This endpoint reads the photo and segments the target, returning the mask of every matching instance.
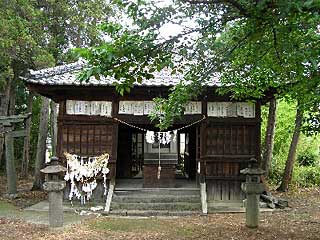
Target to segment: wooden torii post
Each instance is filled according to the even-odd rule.
[[[6,163],[7,185],[7,194],[10,196],[15,196],[17,192],[17,185],[16,183],[17,179],[15,166],[14,159],[14,138],[21,137],[26,137],[26,131],[25,127],[19,130],[14,130],[14,124],[21,123],[25,125],[25,121],[31,116],[31,112],[27,114],[19,115],[4,116],[0,116],[0,134],[4,135],[5,139],[5,155]]]

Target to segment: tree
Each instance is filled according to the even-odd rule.
[[[28,118],[26,121],[25,127],[26,135],[24,139],[23,153],[21,167],[21,176],[22,178],[26,178],[28,175],[29,166],[30,160],[30,151],[31,131],[31,118]],[[27,107],[27,112],[28,112],[32,113],[33,103],[33,94],[31,93],[30,92],[28,96]]]
[[[44,169],[45,161],[46,147],[48,130],[49,112],[49,106],[50,100],[44,97],[42,97],[42,101],[40,117],[39,131],[38,136],[37,149],[37,153],[35,161],[34,176],[34,181],[33,185],[32,190],[37,190],[42,189],[43,180],[43,176],[42,176],[40,171],[43,167]]]
[[[1,1],[0,6],[1,10],[0,15],[0,29],[1,33],[0,40],[0,95],[1,99],[0,104],[0,115],[6,115],[10,112],[22,113],[32,109],[30,104],[26,105],[27,99],[32,100],[25,88],[19,79],[19,76],[26,74],[28,69],[36,69],[53,66],[56,64],[61,64],[68,61],[73,61],[74,57],[67,51],[70,46],[75,46],[80,47],[89,46],[97,42],[100,37],[100,32],[96,27],[97,23],[105,20],[110,11],[109,5],[102,0],[94,1],[69,1],[65,0],[51,1],[16,0],[12,1]],[[36,116],[32,116],[32,123],[26,125],[32,127],[30,140],[28,135],[24,143],[20,143],[15,149],[21,149],[20,145],[24,144],[23,160],[22,164],[24,177],[27,173],[29,160],[28,144],[31,144],[30,149],[31,156],[42,156],[45,149],[39,149],[39,153],[34,154],[37,144],[37,133],[35,133],[35,124],[38,120]],[[3,152],[3,138],[0,138],[0,160]],[[33,112],[38,112],[38,103],[33,103],[35,111]],[[34,160],[36,157],[29,159]],[[46,111],[42,108],[42,112]]]
[[[229,1],[183,0],[173,4],[159,7],[154,3],[150,3],[126,1],[116,1],[119,8],[127,13],[133,23],[129,28],[118,23],[107,22],[101,27],[109,37],[106,42],[95,48],[82,49],[77,52],[88,60],[89,68],[81,75],[81,80],[88,80],[90,76],[109,75],[123,82],[117,86],[117,90],[122,94],[129,91],[135,81],[139,82],[144,78],[150,78],[155,70],[159,71],[167,66],[171,69],[173,74],[179,71],[184,73],[184,80],[174,88],[168,99],[156,99],[158,106],[151,119],[158,119],[160,128],[165,129],[182,113],[186,102],[200,93],[208,81],[211,81],[218,71],[220,75],[221,93],[230,92],[234,98],[239,99],[247,97],[254,98],[259,98],[272,88],[278,88],[280,94],[291,94],[294,99],[297,93],[316,96],[320,84],[319,75],[319,2],[311,0],[307,1],[294,0],[289,3],[283,0],[271,1]],[[173,24],[182,26],[182,31],[178,34],[164,40],[160,37],[161,27]],[[319,96],[312,99],[319,102]],[[298,89],[305,89],[302,93]]]
[[[57,108],[58,104],[53,101],[51,101],[50,104],[50,125],[51,133],[50,131],[51,139],[52,155],[55,156],[57,156],[56,147],[57,149],[57,132],[58,128],[57,123]]]
[[[63,64],[64,62],[74,60],[73,56],[68,51],[69,46],[83,47],[92,45],[98,42],[100,38],[100,34],[96,27],[97,22],[101,21],[109,14],[110,10],[107,4],[103,0],[95,1],[78,1],[61,0],[57,1],[40,1],[37,6],[42,13],[40,18],[42,27],[46,34],[45,42],[39,44],[44,45],[49,53],[53,56],[55,65]],[[33,186],[33,189],[42,189],[42,180],[40,170],[44,163],[45,158],[46,146],[42,141],[46,140],[49,126],[48,118],[49,110],[49,104],[42,104],[41,109],[41,114],[39,127],[39,131],[35,172],[35,178]],[[56,104],[52,102],[51,105],[51,110],[50,129],[53,154],[56,154],[56,145],[57,129],[56,125],[57,119]],[[48,100],[43,99],[44,103]]]
[[[199,0],[183,0],[159,7],[155,2],[149,4],[142,1],[115,1],[118,5],[119,9],[123,10],[132,21],[131,26],[122,25],[117,22],[107,22],[101,28],[109,38],[104,43],[97,47],[78,50],[79,55],[88,60],[88,67],[79,78],[83,81],[88,81],[91,75],[99,79],[100,75],[112,76],[121,82],[116,86],[120,94],[127,93],[136,81],[141,82],[143,78],[152,78],[154,70],[160,71],[167,67],[172,70],[172,74],[179,72],[183,73],[183,80],[173,88],[167,99],[159,98],[155,99],[157,106],[151,116],[151,120],[157,120],[157,126],[161,129],[166,129],[183,113],[185,103],[199,95],[208,83],[218,76],[221,86],[218,93],[229,93],[235,99],[259,99],[275,88],[279,97],[284,97],[299,101],[299,112],[311,112],[310,117],[319,121],[305,121],[306,125],[320,122],[319,115],[313,113],[318,111],[320,104],[320,80],[319,76],[320,36],[319,26],[320,18],[320,1],[311,0],[305,1],[297,0],[288,2],[284,0],[269,1]],[[297,133],[293,135],[292,144],[288,160],[288,168],[284,177],[290,181],[290,177],[300,126],[297,120],[296,129]],[[183,29],[177,34],[165,39],[161,38],[161,28],[171,25],[178,25]],[[312,124],[313,130],[318,124]],[[268,159],[265,164],[269,165]]]
[[[274,144],[274,137],[276,124],[276,120],[277,100],[274,98],[270,100],[269,111],[268,117],[267,126],[264,144],[262,162],[261,164],[263,169],[265,170],[265,176],[268,176],[272,159],[273,148]]]
[[[19,80],[19,76],[25,73],[28,68],[48,67],[51,59],[50,54],[37,44],[37,39],[43,39],[42,32],[36,20],[39,13],[35,7],[34,1],[28,0],[23,0],[21,1],[1,1],[0,6],[1,10],[0,15],[0,30],[1,34],[0,39],[0,88],[1,108],[0,113],[2,116],[11,115],[17,113],[22,113],[26,111],[26,107],[23,107],[25,101],[19,101],[26,97],[27,93]],[[7,171],[7,177],[12,178],[16,178],[16,172],[14,168],[14,171]],[[2,158],[3,152],[3,139],[0,139],[0,159]],[[15,149],[21,149],[21,143],[17,142],[20,144],[16,144]],[[25,157],[27,157],[28,152],[24,152]]]
[[[291,182],[293,169],[295,160],[296,151],[299,139],[301,126],[302,126],[303,115],[303,111],[298,104],[296,115],[295,123],[295,127],[292,139],[290,146],[287,160],[281,184],[277,190],[280,191],[287,191],[289,187],[289,183]]]

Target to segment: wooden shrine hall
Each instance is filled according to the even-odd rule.
[[[108,178],[116,183],[122,179],[141,179],[144,188],[174,188],[177,180],[182,178],[196,182],[195,186],[199,186],[200,180],[206,182],[206,192],[208,201],[232,201],[244,199],[240,186],[244,178],[240,174],[240,170],[246,167],[251,157],[260,160],[260,128],[261,120],[260,107],[262,103],[259,99],[256,103],[231,101],[229,95],[222,96],[215,93],[220,84],[218,80],[211,81],[202,95],[187,104],[184,114],[180,120],[174,122],[170,133],[175,139],[167,143],[151,142],[146,141],[147,130],[152,133],[158,131],[147,116],[152,110],[154,106],[152,99],[159,96],[167,97],[169,89],[181,80],[178,76],[171,76],[166,70],[156,74],[154,78],[137,83],[131,91],[122,96],[117,93],[114,85],[115,79],[102,77],[99,81],[92,77],[89,82],[81,82],[76,78],[83,67],[83,63],[76,63],[35,71],[31,71],[29,76],[23,79],[29,89],[51,99],[59,104],[58,125],[58,142],[57,151],[59,159],[64,159],[64,152],[85,156],[97,156],[104,153],[110,153],[109,165],[110,171]],[[159,178],[159,164],[162,168]]]

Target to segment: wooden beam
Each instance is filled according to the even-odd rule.
[[[6,125],[7,126],[12,124],[10,123],[16,123],[23,122],[23,121],[31,116],[31,113],[27,113],[29,114],[14,115],[8,116],[0,116],[0,124]]]
[[[13,138],[20,137],[25,137],[26,135],[26,130],[17,130],[12,132],[12,136]]]

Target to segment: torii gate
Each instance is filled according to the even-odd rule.
[[[5,139],[5,155],[6,163],[7,185],[7,194],[10,196],[14,196],[17,192],[17,185],[16,183],[17,179],[15,166],[14,159],[14,138],[21,137],[25,137],[26,135],[25,123],[27,119],[31,116],[31,112],[27,114],[19,115],[4,116],[0,116],[0,134],[4,135]],[[24,122],[24,127],[19,130],[14,130],[14,124]]]

